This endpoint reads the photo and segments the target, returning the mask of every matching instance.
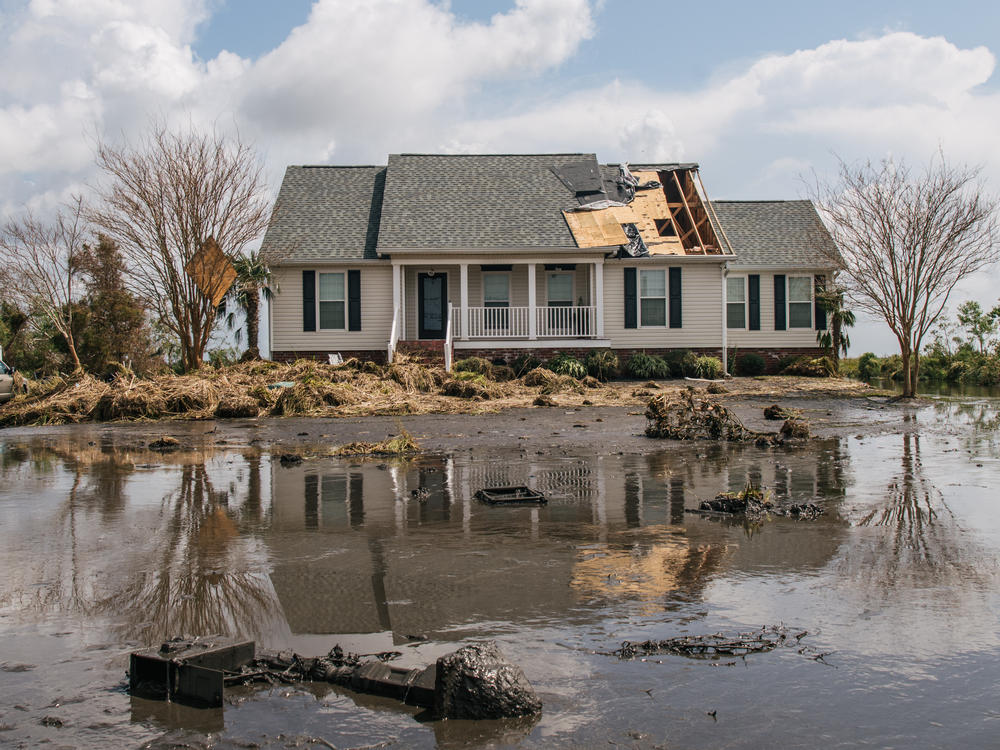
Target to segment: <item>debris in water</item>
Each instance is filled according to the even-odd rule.
[[[179,441],[175,438],[171,436],[164,436],[156,440],[152,441],[148,444],[148,448],[153,451],[168,452],[179,449],[180,445]]]
[[[772,404],[772,405],[764,408],[763,413],[765,419],[770,420],[785,420],[791,418],[793,415],[777,404]]]
[[[720,514],[743,515],[748,521],[757,522],[764,520],[769,515],[787,516],[807,520],[813,520],[824,513],[824,508],[811,503],[793,504],[782,506],[774,505],[771,493],[752,483],[748,482],[740,492],[720,492],[714,499],[701,501],[698,509],[685,509],[689,512],[709,514]]]
[[[721,440],[754,443],[761,445],[779,445],[783,440],[777,433],[760,433],[745,427],[727,408],[712,400],[695,398],[693,389],[688,389],[675,397],[665,394],[656,395],[648,403],[645,413],[648,422],[645,433],[648,437],[681,440]]]
[[[510,487],[484,488],[477,491],[474,497],[485,503],[498,505],[525,504],[545,505],[548,499],[541,493],[526,486],[512,486]]]
[[[729,633],[720,632],[707,635],[693,635],[679,636],[663,640],[650,640],[642,642],[625,641],[612,654],[623,660],[662,654],[672,654],[702,659],[709,659],[721,656],[744,656],[749,654],[769,652],[781,646],[798,646],[802,638],[809,634],[806,630],[792,635],[784,626],[769,626],[758,630]]]

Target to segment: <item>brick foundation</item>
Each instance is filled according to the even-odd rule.
[[[530,349],[494,347],[454,350],[455,360],[474,356],[492,360],[503,359],[509,362],[522,355],[529,354],[544,360],[561,353],[569,354],[583,361],[589,353],[603,349],[566,347],[539,347]],[[767,373],[772,374],[777,371],[777,364],[782,358],[803,356],[818,357],[825,353],[818,347],[801,347],[799,348],[763,349],[740,348],[735,353],[737,358],[748,353],[757,353],[765,359]],[[640,348],[612,348],[622,363],[639,351],[655,355],[662,355],[675,351],[691,351],[698,355],[721,357],[721,348]],[[438,364],[443,357],[443,342],[400,342],[397,351],[408,353]],[[300,359],[310,359],[323,362],[327,361],[328,351],[273,351],[270,359],[279,362],[290,362]],[[371,350],[341,350],[337,351],[345,360],[353,357],[358,359],[386,363],[387,354],[385,349]],[[733,349],[729,348],[728,355],[733,357]]]
[[[379,350],[352,350],[296,351],[271,351],[271,361],[287,363],[302,359],[313,360],[327,363],[329,353],[339,353],[345,361],[350,358],[384,363],[387,358],[387,349]]]

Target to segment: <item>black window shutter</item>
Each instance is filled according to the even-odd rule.
[[[302,273],[303,291],[302,295],[303,303],[303,331],[316,331],[316,272],[312,270],[304,270]]]
[[[348,270],[347,274],[348,318],[348,330],[353,331],[361,331],[361,295],[360,270]]]
[[[825,276],[818,274],[815,278],[815,296],[814,308],[815,330],[825,330],[827,327],[827,312],[820,301],[820,293],[825,289]]]
[[[637,328],[637,272],[636,268],[625,267],[624,270],[624,313],[625,317],[624,328]]]
[[[775,330],[786,330],[786,276],[782,274],[776,274],[774,277],[774,306]]]
[[[759,274],[750,274],[748,277],[748,291],[749,313],[748,330],[760,330],[760,278]]]
[[[682,304],[681,275],[682,269],[679,267],[671,267],[669,270],[669,328],[682,328]]]

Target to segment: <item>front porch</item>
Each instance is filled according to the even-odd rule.
[[[443,340],[446,365],[450,365],[452,350],[462,350],[552,348],[566,346],[591,348],[604,345],[603,284],[603,257],[585,262],[543,263],[534,262],[430,264],[429,263],[393,263],[393,321],[388,353],[391,360],[398,343]]]

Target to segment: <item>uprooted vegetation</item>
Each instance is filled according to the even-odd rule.
[[[757,523],[767,519],[769,515],[783,516],[806,520],[814,520],[824,513],[824,508],[813,503],[793,503],[779,504],[775,502],[772,493],[755,484],[748,482],[740,492],[723,492],[716,495],[714,499],[701,501],[698,509],[689,509],[688,512],[707,514],[718,514],[738,516],[751,523]]]
[[[758,445],[779,445],[789,440],[809,438],[809,429],[804,421],[788,418],[778,433],[760,432],[748,428],[728,409],[716,400],[696,398],[694,389],[689,388],[682,392],[674,394],[659,394],[650,399],[645,414],[648,421],[646,431],[647,437],[680,440],[722,440],[732,442],[754,443]]]

